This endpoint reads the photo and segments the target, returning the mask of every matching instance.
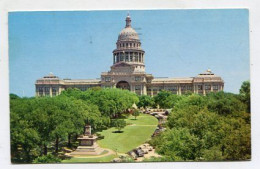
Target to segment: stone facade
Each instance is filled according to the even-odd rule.
[[[191,92],[204,95],[209,92],[213,92],[222,91],[224,87],[224,82],[221,77],[216,75],[209,69],[205,72],[200,74],[195,77],[183,78],[154,78],[152,74],[147,74],[145,71],[145,66],[144,62],[145,58],[145,51],[141,47],[141,43],[138,34],[131,26],[131,19],[129,15],[126,18],[126,26],[120,33],[116,44],[116,48],[113,52],[113,64],[111,67],[110,71],[101,73],[101,78],[99,79],[76,80],[70,79],[61,79],[51,73],[45,77],[41,78],[36,81],[36,96],[55,96],[60,94],[64,90],[68,88],[78,88],[83,91],[87,90],[89,88],[98,86],[104,88],[119,88],[126,89],[141,95],[148,95],[152,96],[157,94],[160,90],[167,90],[179,95],[183,94],[187,92]]]

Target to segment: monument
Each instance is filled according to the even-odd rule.
[[[75,151],[69,154],[72,156],[77,155],[100,155],[104,150],[98,146],[98,145],[96,141],[98,137],[96,136],[91,134],[91,127],[90,125],[86,125],[84,129],[84,134],[82,136],[78,137],[79,145]]]

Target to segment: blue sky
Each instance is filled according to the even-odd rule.
[[[112,63],[112,51],[116,48],[115,44],[119,33],[125,26],[125,18],[128,11],[71,11],[69,12],[9,12],[9,58],[10,80],[10,93],[14,93],[20,96],[34,96],[35,90],[34,84],[37,79],[52,72],[61,78],[84,79],[89,79],[100,78],[101,73],[109,70]],[[193,77],[209,68],[216,74],[221,76],[225,82],[224,90],[228,92],[238,93],[242,82],[249,79],[250,74],[249,67],[249,37],[248,10],[244,9],[230,9],[214,10],[129,10],[132,20],[132,25],[140,35],[142,47],[145,51],[145,56],[146,72],[151,73],[156,77]]]

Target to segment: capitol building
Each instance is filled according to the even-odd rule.
[[[101,73],[101,78],[95,79],[61,79],[53,74],[52,73],[37,80],[35,84],[36,88],[36,96],[55,96],[60,94],[64,90],[71,88],[77,88],[83,91],[93,87],[112,88],[119,88],[129,90],[139,95],[148,95],[152,96],[163,90],[171,91],[172,93],[180,95],[189,92],[205,95],[206,93],[213,92],[223,91],[224,86],[224,82],[221,77],[216,75],[209,69],[202,73],[201,73],[194,77],[176,78],[156,78],[151,74],[147,74],[145,71],[145,51],[142,49],[140,40],[137,32],[132,28],[129,14],[126,18],[126,24],[124,29],[119,34],[116,44],[116,48],[113,52],[113,64],[110,68],[110,71]]]

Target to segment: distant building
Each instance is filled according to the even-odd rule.
[[[154,78],[152,74],[147,74],[145,71],[144,57],[145,51],[141,47],[141,43],[138,34],[131,26],[131,19],[129,15],[126,18],[126,26],[119,34],[118,39],[116,44],[116,48],[113,52],[113,64],[111,67],[110,71],[101,73],[101,79],[91,79],[87,80],[83,79],[79,80],[73,79],[61,79],[51,73],[48,75],[41,78],[36,81],[36,96],[55,96],[60,94],[64,90],[68,88],[78,88],[83,91],[87,90],[89,88],[99,86],[103,88],[117,88],[126,89],[141,95],[148,95],[152,96],[157,94],[159,91],[164,90],[170,91],[175,94],[181,95],[187,92],[191,92],[204,95],[209,92],[215,92],[222,91],[224,87],[224,82],[221,77],[216,75],[209,70],[194,77],[180,78]]]

